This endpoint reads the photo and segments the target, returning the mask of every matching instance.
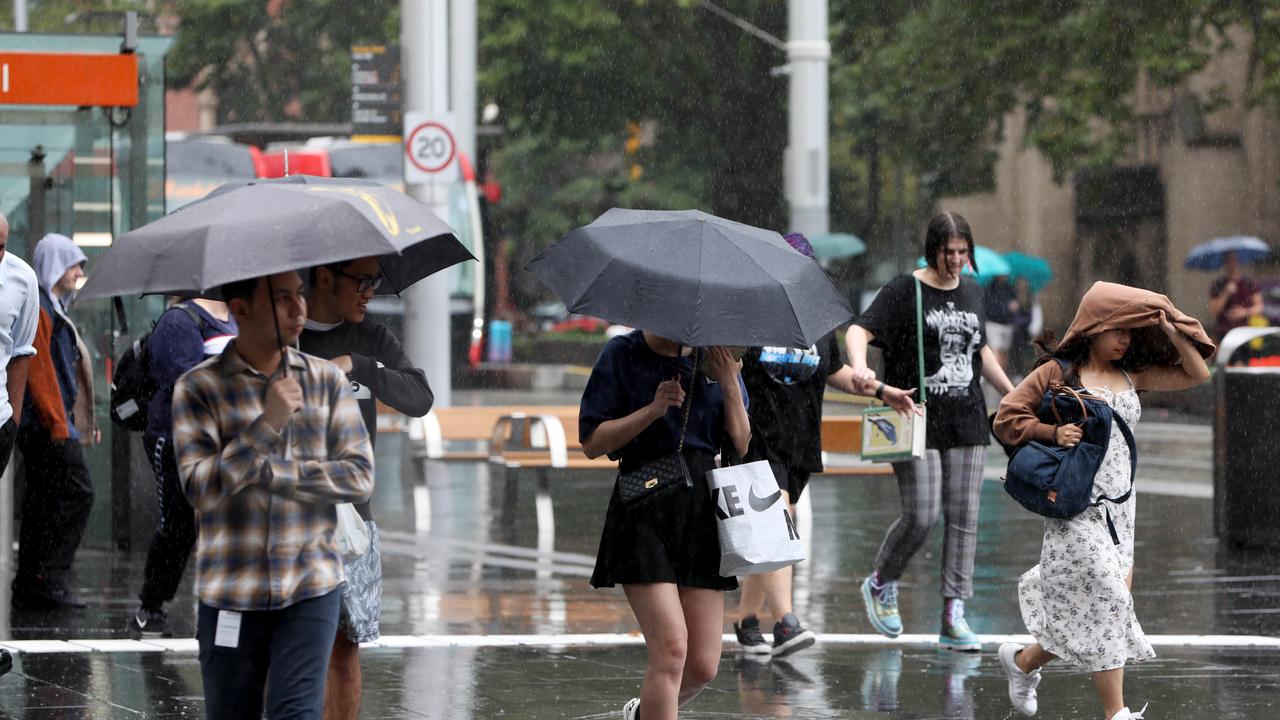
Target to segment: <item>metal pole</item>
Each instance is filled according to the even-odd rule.
[[[28,21],[27,0],[13,0],[14,15],[15,23],[15,31],[20,32],[28,32]]]
[[[403,109],[406,113],[417,111],[435,114],[448,112],[448,21],[447,0],[401,0]],[[437,408],[451,406],[450,289],[451,272],[440,272],[410,287],[404,294],[404,339],[407,354],[416,365],[424,370],[433,391]],[[425,203],[448,223],[448,186],[442,183],[406,184],[408,194]]]
[[[450,0],[450,38],[452,49],[450,60],[451,80],[451,100],[459,149],[476,165],[477,160],[476,151],[476,118],[477,112],[476,89],[477,37],[477,0]]]
[[[829,231],[828,146],[829,127],[828,114],[828,70],[830,51],[828,36],[828,0],[789,0],[789,37],[787,48],[790,67],[789,114],[789,180],[787,187],[790,210],[791,230],[809,235],[825,234]]]

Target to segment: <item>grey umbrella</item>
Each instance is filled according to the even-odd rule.
[[[719,218],[699,211],[651,211],[613,208],[588,225],[575,229],[532,261],[528,268],[562,300],[569,310],[644,329],[690,346],[735,345],[766,345],[807,346],[853,316],[852,310],[819,265],[790,247],[778,233]]]
[[[292,176],[280,179],[245,181],[224,185],[202,199],[120,237],[95,264],[90,278],[77,296],[81,299],[116,295],[149,294],[214,295],[217,288],[228,282],[369,256],[387,256],[382,263],[384,292],[398,292],[431,273],[475,257],[457,240],[453,230],[424,205],[391,188],[366,180]]]

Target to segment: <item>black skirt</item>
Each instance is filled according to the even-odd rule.
[[[720,552],[714,507],[703,475],[714,467],[714,457],[708,453],[686,450],[684,454],[694,486],[671,492],[669,496],[632,510],[622,504],[615,484],[607,511],[591,585],[600,588],[629,584],[667,582],[682,587],[696,587],[723,591],[737,589],[737,579],[719,576]]]

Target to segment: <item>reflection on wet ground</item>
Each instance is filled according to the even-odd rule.
[[[414,463],[405,457],[395,478],[380,477],[374,510],[384,534],[384,632],[391,646],[365,650],[365,718],[613,718],[639,687],[645,655],[621,591],[594,591],[587,582],[611,481],[608,472],[507,470],[482,463]],[[937,632],[941,605],[936,578],[941,559],[936,536],[901,582],[904,623],[923,643],[890,645],[847,634],[869,634],[857,588],[899,503],[891,477],[817,477],[810,487],[812,514],[799,520],[811,557],[796,569],[795,611],[827,641],[788,660],[759,663],[743,659],[727,644],[719,678],[681,717],[840,718],[1006,718],[1010,709],[991,643],[979,657],[937,652],[926,640]],[[1145,631],[1163,639],[1158,660],[1131,668],[1125,683],[1131,703],[1153,702],[1151,717],[1274,717],[1280,700],[1280,642],[1268,647],[1224,647],[1212,637],[1193,638],[1188,646],[1169,636],[1280,635],[1280,573],[1273,553],[1231,551],[1213,538],[1208,429],[1160,422],[1139,424],[1143,460],[1138,483],[1138,532],[1135,601]],[[14,671],[0,680],[0,717],[199,717],[203,711],[198,663],[193,648],[194,605],[188,576],[170,613],[176,639],[167,653],[133,643],[97,643],[93,640],[125,639],[143,564],[143,550],[120,554],[86,548],[76,562],[74,589],[91,603],[88,611],[11,614],[7,635],[15,641],[76,639],[76,645],[19,643]],[[966,605],[971,625],[986,636],[1023,633],[1014,587],[1020,574],[1037,561],[1042,524],[1005,497],[998,481],[983,485],[976,596]],[[1097,718],[1096,696],[1089,677],[1065,667],[1050,668],[1041,687],[1041,716]],[[539,636],[536,647],[513,646],[496,635]],[[616,634],[579,645],[572,636]],[[1000,468],[995,454],[988,460],[989,480]]]
[[[785,660],[756,662],[726,651],[716,681],[681,714],[687,718],[939,718],[972,720],[1011,717],[1004,678],[992,653],[964,655],[929,648],[823,644]],[[636,693],[645,662],[642,646],[523,648],[509,647],[374,649],[363,652],[366,688],[362,718],[425,718],[457,720],[488,718],[618,718],[622,703]],[[18,718],[190,718],[203,716],[198,662],[194,653],[160,652],[100,653],[22,655],[0,690],[0,716]],[[1183,649],[1128,669],[1125,686],[1131,703],[1152,703],[1152,718],[1270,718],[1280,700],[1280,658],[1272,651]],[[1093,718],[1099,715],[1091,680],[1079,672],[1050,665],[1040,687],[1040,715],[1047,718]]]

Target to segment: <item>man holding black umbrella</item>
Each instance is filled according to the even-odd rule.
[[[307,300],[308,314],[298,347],[309,354],[332,360],[350,379],[372,444],[376,442],[378,400],[413,418],[428,414],[434,398],[423,371],[413,366],[396,337],[382,324],[366,319],[367,305],[384,280],[378,257],[366,257],[312,268]],[[325,697],[326,717],[335,720],[353,720],[358,716],[362,689],[359,643],[375,640],[380,636],[379,623],[382,581],[377,529],[373,521],[369,502],[354,506],[367,525],[372,542],[366,554],[348,562],[345,568],[347,583],[343,593],[339,627],[329,664]]]
[[[199,520],[197,555],[198,639],[207,718],[260,717],[268,679],[267,716],[321,718],[325,672],[338,624],[342,561],[334,541],[335,503],[367,501],[373,488],[372,448],[347,378],[334,364],[291,349],[303,329],[306,306],[299,274],[290,271],[224,285],[222,293],[241,333],[221,355],[184,374],[175,387],[173,413],[180,479]]]

